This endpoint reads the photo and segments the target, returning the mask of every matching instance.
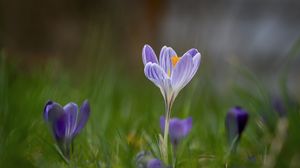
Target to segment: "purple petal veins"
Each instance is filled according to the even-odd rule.
[[[168,80],[169,80],[166,73],[164,71],[159,65],[151,63],[147,63],[147,65],[145,67],[145,73],[146,77],[150,80],[157,86],[162,89],[169,89],[167,88]]]
[[[170,51],[170,48],[165,46],[164,46],[161,51],[160,55],[159,64],[162,68],[166,74],[170,74],[172,71],[172,64],[171,57],[175,55],[171,55],[169,49]]]
[[[150,62],[153,63],[158,63],[158,61],[154,51],[153,50],[149,45],[145,45],[143,49],[142,56],[143,57],[143,61],[144,65],[145,65]]]
[[[173,88],[179,92],[191,79],[190,77],[192,73],[193,67],[193,60],[191,55],[187,54],[180,59],[173,71],[171,77],[171,81]]]

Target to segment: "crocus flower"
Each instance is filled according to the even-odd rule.
[[[245,128],[248,121],[248,112],[242,108],[238,106],[235,107],[229,110],[228,114],[227,112],[226,121],[225,121],[229,141],[230,145],[236,138],[237,142],[240,138]]]
[[[172,143],[175,148],[181,140],[182,139],[188,135],[191,130],[192,126],[192,119],[193,118],[189,117],[185,119],[180,120],[182,119],[174,118],[170,119],[169,131],[171,143]],[[160,117],[160,123],[161,131],[164,132],[165,124],[165,117],[161,116],[163,117]]]
[[[45,121],[49,124],[52,130],[54,136],[60,149],[66,158],[69,159],[70,157],[70,150],[72,142],[75,136],[80,132],[87,122],[89,117],[90,111],[90,106],[87,100],[84,101],[82,105],[79,110],[77,104],[71,102],[66,105],[63,107],[59,104],[50,100],[46,104],[44,108],[44,117]]]
[[[273,109],[278,113],[279,117],[285,117],[287,113],[287,112],[284,102],[281,98],[277,97],[275,97],[274,99],[273,97],[272,103]]]
[[[177,95],[180,91],[183,88],[189,83],[197,71],[200,64],[201,55],[198,50],[193,48],[187,51],[182,57],[178,57],[175,51],[170,47],[163,46],[160,52],[159,62],[156,55],[152,48],[148,45],[145,45],[142,52],[143,62],[145,66],[144,71],[147,78],[151,81],[158,87],[159,87],[162,94],[167,104],[171,106]]]
[[[169,128],[169,123],[172,105],[176,97],[182,88],[184,88],[191,80],[196,73],[199,67],[200,63],[201,55],[198,50],[193,48],[187,51],[182,57],[178,57],[175,51],[170,47],[164,46],[160,52],[159,61],[156,55],[152,48],[148,45],[145,45],[142,52],[142,56],[144,65],[144,72],[147,78],[155,84],[160,90],[164,98],[165,102],[165,110],[166,108],[165,117],[166,115],[165,121],[164,136],[160,143],[160,147],[161,153],[165,162],[168,163],[168,145],[167,140]]]
[[[135,159],[137,168],[165,168],[164,164],[161,160],[157,159],[154,157],[153,156],[149,151],[142,151],[138,153]]]
[[[147,168],[164,168],[165,167],[162,161],[158,159],[154,158],[154,159],[149,160],[147,164]]]

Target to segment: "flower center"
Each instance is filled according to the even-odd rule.
[[[175,55],[176,56],[171,57],[171,61],[174,68],[180,59],[180,57],[179,57]]]
[[[180,59],[180,56],[179,58],[176,54],[175,56],[172,56],[171,59],[172,64],[173,68],[174,68]],[[171,72],[169,68],[168,73],[169,78],[171,76]]]

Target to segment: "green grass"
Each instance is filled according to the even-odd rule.
[[[135,167],[134,159],[137,153],[142,150],[153,151],[153,155],[158,156],[157,142],[159,131],[159,117],[164,114],[164,106],[162,96],[157,88],[143,76],[143,69],[132,74],[127,73],[112,65],[108,65],[107,68],[89,70],[85,72],[76,72],[50,61],[46,66],[27,71],[20,69],[17,63],[8,63],[7,58],[1,55],[0,88],[0,167],[101,167],[126,168]],[[181,144],[178,154],[178,167],[223,167],[227,165],[231,167],[267,167],[268,159],[276,159],[271,163],[278,167],[300,167],[300,148],[300,114],[298,102],[289,97],[284,86],[277,88],[281,91],[283,100],[288,112],[287,119],[279,117],[272,107],[272,94],[265,84],[247,69],[237,67],[233,68],[236,72],[232,82],[220,88],[218,83],[216,83],[212,73],[203,60],[199,71],[191,83],[181,91],[174,104],[172,115],[181,118],[193,116],[193,128],[191,133]],[[55,142],[42,116],[44,105],[49,98],[63,105],[71,101],[81,104],[85,98],[90,101],[91,109],[91,115],[87,125],[74,141],[74,150],[70,164],[66,164],[55,148]],[[227,111],[234,105],[239,105],[247,109],[250,114],[250,119],[247,127],[243,135],[236,154],[229,155],[229,147],[226,141],[226,133],[224,119]],[[289,122],[286,129],[284,124],[285,119]],[[128,141],[130,135],[132,140]]]

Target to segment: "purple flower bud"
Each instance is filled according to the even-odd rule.
[[[57,103],[52,101],[48,101],[45,106],[44,109],[44,118],[46,122],[50,125],[54,136],[61,150],[66,157],[69,158],[70,147],[73,139],[81,130],[85,125],[86,124],[89,117],[90,112],[90,108],[89,104],[87,100],[86,101],[85,99],[79,111],[77,104],[73,103],[69,103],[63,107]]]
[[[277,97],[272,100],[272,105],[275,111],[278,113],[279,117],[283,117],[286,116],[287,112],[286,108],[282,99]]]
[[[190,116],[189,118],[183,119],[174,118],[170,119],[169,128],[169,133],[171,141],[171,143],[175,146],[179,143],[181,139],[187,136],[191,130],[192,126],[192,119]],[[160,119],[160,123],[161,131],[164,132],[165,124],[165,117],[162,116]]]
[[[163,162],[158,159],[152,159],[150,160],[149,160],[147,164],[147,168],[164,168],[165,167],[163,163]]]
[[[242,108],[238,106],[234,107],[235,108],[230,109],[226,116],[226,127],[229,140],[229,141],[231,144],[236,137],[239,139],[242,133],[246,126],[248,119],[248,112],[246,111]]]

